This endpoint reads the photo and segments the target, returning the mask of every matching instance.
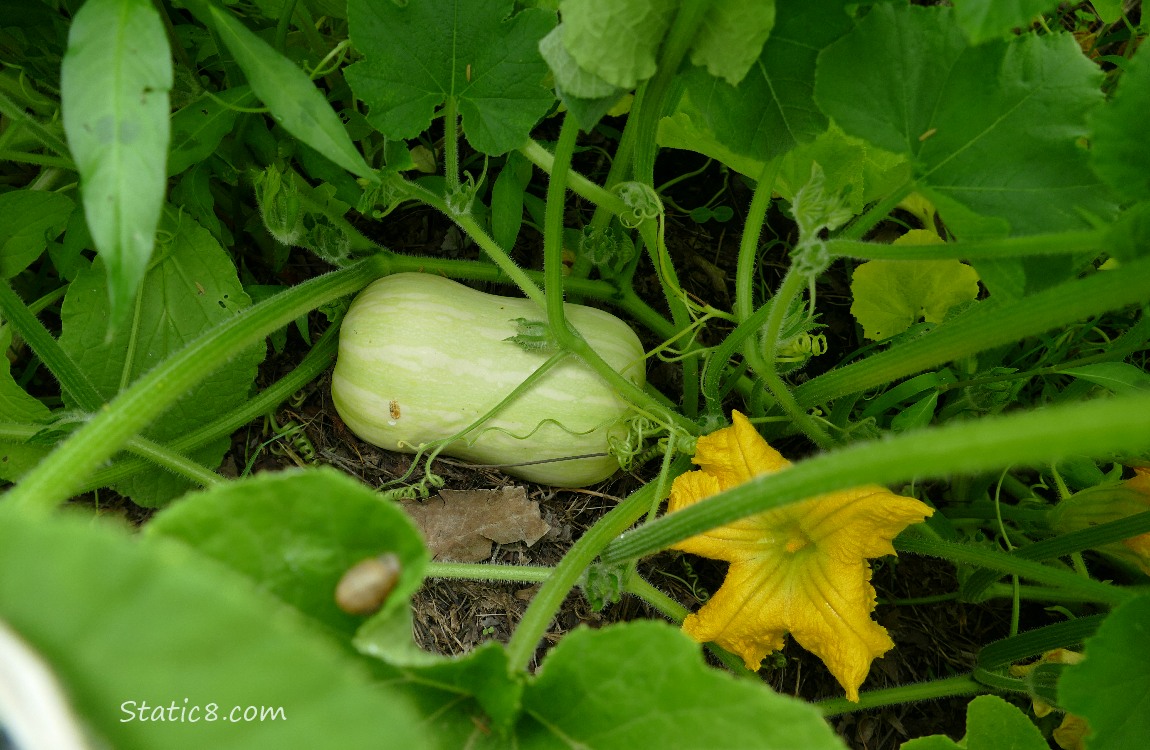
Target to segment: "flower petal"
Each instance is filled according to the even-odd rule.
[[[697,442],[696,451],[693,461],[705,472],[715,477],[723,490],[738,485],[760,474],[775,472],[788,466],[790,462],[768,445],[748,419],[736,410],[732,415],[732,425],[702,437]]]
[[[908,525],[922,521],[934,511],[916,499],[899,496],[877,485],[869,485],[820,496],[756,515],[695,536],[674,545],[676,549],[731,562],[726,579],[707,604],[684,620],[682,629],[698,641],[713,641],[742,657],[748,668],[757,669],[766,655],[782,647],[784,635],[789,632],[804,647],[821,658],[854,702],[872,661],[895,646],[886,631],[870,617],[876,603],[867,559],[893,553],[892,539]],[[695,462],[703,468],[678,476],[672,487],[668,510],[674,512],[758,475],[783,469],[790,464],[769,447],[747,419],[735,411],[732,425],[698,440]]]

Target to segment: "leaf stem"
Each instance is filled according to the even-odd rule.
[[[594,182],[572,169],[568,168],[568,187],[573,192],[613,215],[618,216],[629,213],[628,207],[616,194]],[[526,158],[548,175],[553,175],[555,156],[535,140],[529,140],[527,144],[519,149]]]
[[[539,566],[457,563],[450,562],[429,562],[426,567],[425,576],[431,578],[456,579],[534,583],[541,583],[547,581],[555,570],[551,567]]]
[[[601,518],[576,541],[535,596],[507,645],[509,668],[514,672],[528,669],[538,644],[565,598],[592,562],[606,545],[643,516],[652,504],[658,483],[651,482],[645,485],[629,496]],[[681,456],[672,464],[668,480],[687,469],[688,460]]]
[[[891,705],[902,704],[916,701],[966,695],[975,695],[989,691],[987,687],[973,678],[970,674],[965,674],[904,686],[861,692],[858,702],[852,702],[844,698],[835,698],[819,701],[812,704],[827,717],[834,716]]]
[[[916,182],[912,179],[905,182],[844,228],[834,239],[857,240],[864,236],[875,226],[890,214],[916,187]]]
[[[771,203],[774,184],[782,159],[777,158],[765,163],[758,179],[746,217],[738,251],[735,284],[735,302],[733,311],[738,322],[742,322],[751,316],[754,309],[753,283],[762,228]]]
[[[460,186],[458,130],[458,122],[457,103],[453,94],[449,94],[446,98],[443,112],[444,118],[444,139],[445,175],[449,191],[458,190]]]
[[[62,388],[83,411],[94,412],[105,402],[88,377],[11,288],[6,280],[0,280],[0,309],[16,331],[32,349],[60,384]]]
[[[885,259],[894,260],[929,260],[950,259],[971,260],[1084,253],[1104,248],[1106,242],[1105,231],[1094,230],[997,238],[986,240],[968,240],[942,244],[920,245],[899,245],[833,238],[826,243],[827,251],[834,257],[850,257],[865,260]]]
[[[758,373],[778,404],[805,435],[821,448],[828,448],[835,443],[826,432],[798,403],[777,371],[777,355],[780,335],[787,312],[807,279],[792,264],[772,301],[765,326],[761,356],[762,370]],[[752,341],[748,348],[754,347],[756,342]]]
[[[1120,273],[1098,272],[1084,278],[1073,280],[1014,301],[997,303],[992,299],[983,301],[967,314],[938,326],[928,334],[857,362],[832,370],[797,387],[794,392],[795,399],[803,408],[826,403],[842,396],[864,391],[926,369],[1086,318],[1150,300],[1150,258],[1141,258],[1124,265]]]
[[[1113,585],[1084,578],[1075,573],[1051,567],[1035,561],[1025,559],[1017,555],[971,545],[929,538],[905,532],[895,540],[895,548],[902,552],[909,552],[941,558],[956,563],[964,563],[1004,573],[1013,574],[1050,586],[1062,588],[1078,597],[1092,597],[1092,601],[1116,606],[1134,596],[1133,592]]]

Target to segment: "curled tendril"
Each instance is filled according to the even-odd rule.
[[[694,453],[695,437],[644,416],[638,415],[628,420],[628,433],[622,437],[610,436],[608,452],[617,459],[623,470],[628,471],[668,452],[683,453]]]
[[[825,354],[828,349],[826,336],[821,334],[814,335],[807,333],[802,333],[795,337],[781,343],[777,351],[776,361],[781,363],[804,362],[811,358]]]
[[[617,184],[613,190],[629,209],[630,213],[619,216],[621,223],[628,228],[636,228],[645,221],[657,218],[663,214],[664,210],[661,199],[652,187],[643,183],[633,181]]]

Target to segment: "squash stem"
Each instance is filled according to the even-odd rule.
[[[777,371],[777,355],[779,338],[786,313],[801,289],[806,277],[791,266],[770,306],[765,327],[759,374],[779,405],[787,414],[795,425],[819,447],[825,449],[830,447],[835,443],[822,427],[801,408]],[[748,348],[754,348],[753,341]]]
[[[665,407],[613,369],[566,321],[564,312],[562,251],[563,215],[565,207],[566,179],[578,132],[577,122],[569,113],[564,120],[555,153],[554,168],[548,188],[544,232],[544,270],[548,323],[559,345],[578,356],[598,373],[634,406],[654,414],[668,425],[675,424],[690,434],[698,434],[698,427],[692,421]]]
[[[457,102],[452,94],[446,97],[443,113],[444,117],[444,139],[445,175],[449,192],[460,189],[459,156]]]
[[[507,645],[509,669],[513,672],[526,670],[530,665],[537,646],[563,601],[604,547],[630,527],[646,513],[655,499],[658,483],[652,482],[637,490],[601,518],[576,541],[535,596]],[[687,457],[681,455],[672,465],[668,479],[686,470],[689,464]]]
[[[532,583],[541,583],[547,581],[554,571],[552,567],[519,565],[459,563],[447,562],[430,562],[425,570],[425,578],[459,579],[483,581],[498,581]]]
[[[295,369],[248,401],[237,410],[224,415],[210,423],[167,444],[159,447],[173,452],[188,452],[221,437],[228,435],[254,419],[277,408],[293,394],[311,382],[330,366],[335,357],[338,345],[338,326],[333,325],[324,332],[309,352]],[[81,492],[113,484],[148,468],[151,464],[141,459],[125,459],[95,473],[81,486]],[[126,447],[134,452],[134,442],[129,442]]]
[[[260,343],[267,335],[326,302],[357,291],[380,274],[380,263],[365,261],[348,268],[312,279],[253,306],[200,336],[133,383],[61,444],[7,494],[8,504],[30,510],[47,511],[69,498],[96,467],[109,458],[189,390],[209,376],[240,351]]]
[[[573,192],[604,210],[607,216],[619,216],[630,212],[626,205],[616,194],[594,182],[572,169],[568,168],[568,186]],[[520,148],[520,152],[530,161],[548,175],[553,175],[555,156],[534,140],[529,140],[527,144]]]

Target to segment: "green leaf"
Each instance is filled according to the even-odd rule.
[[[674,148],[692,151],[717,160],[732,169],[754,180],[760,177],[765,163],[761,160],[734,151],[718,138],[706,125],[704,115],[689,103],[688,97],[685,93],[678,111],[660,120],[656,137],[658,145],[665,148]],[[809,179],[810,169],[808,164],[806,175]]]
[[[656,57],[664,36],[673,19],[677,4],[676,0],[562,0],[560,6],[564,27],[563,44],[581,68],[622,89],[631,89],[654,74],[657,66]]]
[[[910,740],[901,744],[901,750],[1006,750],[1048,750],[1049,746],[1039,730],[1021,710],[996,695],[983,695],[973,699],[967,706],[967,731],[963,740],[958,744],[945,735],[934,735]]]
[[[1150,375],[1138,367],[1131,364],[1120,362],[1108,362],[1089,365],[1085,365],[1060,371],[1060,373],[1084,379],[1106,388],[1117,395],[1132,395],[1150,390]]]
[[[1085,661],[1065,669],[1058,688],[1059,701],[1067,711],[1086,718],[1092,731],[1086,743],[1091,750],[1102,750],[1141,746],[1150,731],[1150,596],[1139,596],[1115,608],[1085,645]]]
[[[50,412],[44,404],[24,391],[14,380],[10,372],[11,364],[7,356],[7,352],[12,340],[11,328],[0,320],[0,422],[46,422],[50,417]],[[4,444],[0,442],[0,477],[5,477],[7,458],[4,454]]]
[[[873,340],[881,340],[902,332],[920,320],[934,323],[941,322],[949,309],[976,298],[978,293],[978,276],[974,269],[955,260],[921,261],[903,261],[875,260],[856,267],[851,287],[854,300],[850,311],[864,328],[864,335]]]
[[[212,25],[245,74],[252,89],[270,110],[274,118],[290,133],[344,169],[362,177],[374,179],[374,172],[356,149],[341,121],[324,96],[299,68],[252,32],[229,12],[212,4],[210,11]]]
[[[1098,16],[1104,23],[1109,24],[1116,22],[1123,16],[1123,0],[1092,0],[1091,4],[1094,8]]]
[[[248,86],[240,86],[209,97],[206,93],[171,116],[171,152],[168,159],[167,172],[169,176],[178,174],[195,164],[206,159],[215,152],[223,138],[234,130],[237,112],[233,107],[249,106],[256,100]]]
[[[361,666],[290,611],[246,581],[178,546],[153,539],[144,544],[91,519],[56,517],[31,519],[0,508],[0,606],[0,617],[53,668],[76,712],[99,737],[102,746],[125,748],[264,748],[371,747],[385,740],[399,747],[428,747],[424,722],[404,692],[372,680]],[[280,720],[229,721],[233,707],[239,707],[238,718],[249,705],[282,712]],[[146,720],[131,719],[147,703]],[[173,708],[162,721],[154,710]],[[215,706],[216,721],[210,719],[209,706]]]
[[[676,629],[662,622],[637,621],[596,630],[578,629],[567,634],[549,654],[523,697],[523,711],[534,720],[523,719],[518,726],[518,746],[525,749],[565,747],[629,750],[636,747],[713,748],[798,748],[817,750],[843,747],[814,707],[778,694],[761,683],[737,679],[709,668],[703,662],[698,645]]]
[[[179,540],[243,575],[309,617],[350,639],[364,618],[344,612],[335,604],[334,591],[344,573],[362,560],[390,552],[399,556],[403,573],[383,606],[392,609],[408,607],[411,595],[421,584],[428,554],[414,525],[403,510],[342,473],[327,468],[265,474],[224,484],[187,497],[154,517],[145,529],[145,535]]]
[[[136,302],[132,325],[119,328],[109,337],[107,329],[106,273],[100,262],[81,272],[70,286],[62,307],[60,344],[95,385],[102,398],[109,399],[152,367],[211,327],[239,313],[251,303],[240,285],[234,265],[208,232],[186,216],[178,217],[171,213],[164,218],[160,258],[148,272]],[[225,414],[246,399],[265,349],[261,344],[237,357],[181,399],[144,433],[158,442],[168,441]],[[136,476],[117,488],[141,505],[156,506],[188,490],[186,481],[159,471]],[[216,467],[231,439],[225,437],[194,452],[191,457],[207,466]]]
[[[860,214],[868,204],[888,194],[908,179],[911,167],[905,156],[896,155],[878,148],[861,139],[846,135],[833,121],[829,128],[809,143],[800,144],[785,155],[775,180],[774,190],[787,201],[793,201],[795,193],[810,179],[812,165],[818,163],[824,170],[827,190],[842,195],[853,214]]]
[[[433,687],[445,691],[457,701],[459,695],[470,695],[487,715],[501,734],[505,734],[513,725],[519,716],[526,675],[520,672],[511,673],[505,645],[488,641],[464,656],[455,658],[440,658],[436,663],[417,668],[401,669],[401,673],[422,686]]]
[[[920,190],[933,202],[952,231],[961,238],[984,234],[983,216],[1001,222],[1017,235],[1090,227],[1086,216],[1109,217],[1115,212],[1109,194],[1088,169],[1087,153],[1077,142],[1086,135],[1085,117],[1102,99],[1098,88],[1102,74],[1082,53],[1070,34],[1025,37],[968,48],[949,8],[876,5],[851,32],[821,52],[814,96],[824,111],[847,132],[887,150],[912,157]]]
[[[26,268],[42,254],[50,240],[54,240],[63,230],[68,221],[74,205],[73,201],[64,195],[36,190],[15,190],[0,194],[0,271],[0,279],[12,278]]]
[[[611,83],[579,66],[575,59],[567,50],[562,41],[565,30],[564,24],[560,23],[541,40],[539,46],[541,56],[545,59],[555,78],[556,87],[564,94],[583,99],[616,98],[627,90]]]
[[[732,86],[737,86],[758,58],[774,24],[776,10],[774,0],[715,0],[704,17],[702,27],[695,38],[691,52],[691,62],[698,66],[705,67],[710,75],[723,79]],[[808,32],[822,28],[822,23],[808,28]]]
[[[538,43],[555,25],[555,14],[537,9],[528,9],[509,18],[513,3],[509,0],[452,0],[445,2],[414,0],[404,3],[348,0],[350,38],[366,59],[346,68],[346,77],[357,96],[369,106],[368,121],[390,138],[414,138],[430,126],[436,108],[452,97],[458,102],[463,131],[471,145],[485,154],[498,155],[520,146],[554,101],[554,95],[543,83],[549,69],[539,53]]]
[[[493,184],[491,196],[491,215],[492,235],[498,245],[510,253],[514,247],[523,223],[524,193],[533,173],[532,165],[519,152],[513,152],[508,155],[507,161]]]
[[[317,16],[328,16],[341,19],[346,18],[346,0],[308,0],[307,7]],[[255,0],[255,5],[259,7],[262,15],[267,19],[278,20],[285,7],[291,0]]]
[[[1039,14],[1057,8],[1059,4],[1056,0],[955,0],[954,4],[956,20],[969,40],[974,44],[980,44],[986,41],[1008,36],[1016,28],[1024,28],[1029,26]]]
[[[827,128],[827,120],[812,99],[815,81],[815,59],[818,52],[850,29],[850,20],[842,11],[842,4],[836,0],[816,0],[815,2],[786,4],[780,7],[774,30],[764,47],[761,55],[737,87],[720,80],[698,67],[686,74],[688,96],[680,107],[709,130],[727,148],[760,161],[767,161],[790,150],[799,143],[811,141]]]
[[[891,421],[891,427],[892,431],[898,432],[927,427],[932,421],[937,405],[939,394],[935,391],[917,401],[912,405],[897,414]]]
[[[978,294],[978,275],[973,268],[953,259],[917,261],[874,260],[861,264],[855,269],[851,284],[853,300],[851,312],[862,326],[866,337],[875,340],[885,339],[902,332],[921,319],[931,323],[941,322],[951,308],[976,299]],[[894,244],[942,244],[934,232],[926,230],[911,230]]]
[[[89,229],[108,271],[107,293],[110,298],[113,325],[126,322],[131,302],[144,275],[152,252],[166,187],[166,160],[169,142],[169,93],[173,78],[168,41],[159,15],[150,0],[88,0],[75,15],[61,71],[61,96],[65,133],[80,176],[83,203]]]
[[[1141,49],[1133,55],[1119,80],[1117,88],[1111,100],[1093,112],[1090,122],[1093,130],[1091,155],[1093,167],[1100,177],[1123,198],[1133,201],[1150,199],[1150,151],[1146,146],[1146,118],[1150,108],[1150,52]]]

